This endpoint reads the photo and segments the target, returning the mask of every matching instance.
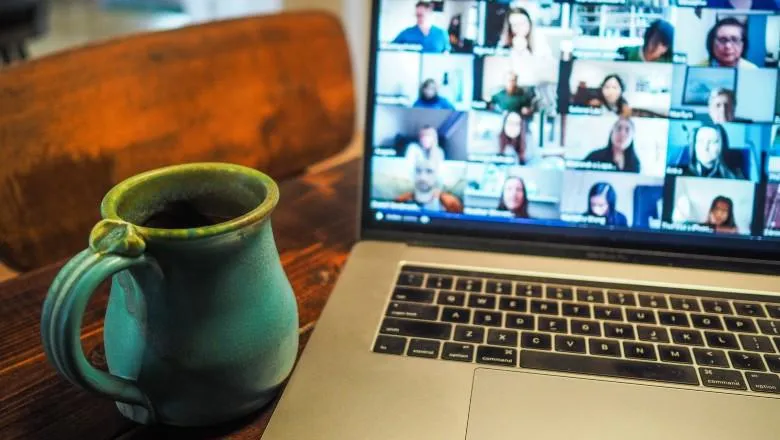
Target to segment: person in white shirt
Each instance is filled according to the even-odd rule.
[[[413,142],[408,145],[405,156],[413,164],[422,159],[442,162],[446,159],[444,151],[439,145],[439,138],[437,130],[433,127],[429,125],[425,125],[420,129],[418,137],[418,142]]]
[[[505,48],[510,49],[510,59],[512,67],[518,77],[517,83],[521,86],[535,86],[542,82],[556,81],[551,77],[555,71],[555,61],[552,52],[543,35],[534,32],[532,19],[527,10],[521,7],[512,7],[507,13],[501,44]]]
[[[715,24],[708,34],[706,42],[709,55],[708,59],[701,62],[700,66],[719,67],[744,68],[756,69],[757,66],[744,58],[748,48],[748,37],[745,24],[735,17],[726,17]]]

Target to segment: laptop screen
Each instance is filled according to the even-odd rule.
[[[689,244],[711,248],[779,251],[780,243],[780,0],[705,0],[443,1],[381,0],[375,3],[369,117],[364,225],[382,229],[508,237],[538,236],[608,238],[618,241]]]

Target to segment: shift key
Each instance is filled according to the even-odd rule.
[[[391,318],[386,318],[383,322],[379,332],[384,334],[435,339],[441,339],[446,340],[450,338],[452,331],[452,325],[448,324]]]

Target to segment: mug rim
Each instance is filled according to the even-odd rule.
[[[128,178],[119,183],[108,192],[101,203],[101,213],[103,218],[107,220],[114,220],[130,224],[145,238],[168,240],[186,240],[219,236],[245,228],[261,222],[267,218],[278,204],[279,198],[279,189],[275,181],[268,175],[255,169],[240,165],[228,163],[210,162],[202,162],[173,165],[147,171]],[[255,179],[266,189],[265,197],[261,203],[250,211],[240,216],[225,222],[203,227],[184,229],[170,229],[152,228],[135,224],[121,217],[118,212],[119,206],[127,190],[142,183],[165,175],[194,172],[197,171],[224,171],[231,172]]]

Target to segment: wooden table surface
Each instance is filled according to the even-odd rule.
[[[58,375],[45,357],[40,340],[40,323],[41,307],[50,284],[64,262],[20,276],[0,285],[0,439],[140,439],[164,437],[203,438],[258,439],[267,425],[275,403],[243,419],[221,426],[205,429],[186,429],[140,426],[123,418],[118,412],[113,402],[81,390]],[[359,162],[354,160],[339,166],[282,183],[280,203],[272,218],[274,233],[284,267],[296,293],[302,332],[301,349],[306,344],[309,334],[321,312],[356,236],[356,217]],[[84,318],[82,333],[82,345],[87,356],[94,365],[105,369],[102,327],[108,296],[106,285],[95,295]]]

